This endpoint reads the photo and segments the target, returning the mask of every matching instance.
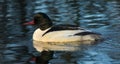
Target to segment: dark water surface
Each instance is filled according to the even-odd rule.
[[[9,33],[8,35],[8,39],[12,40],[12,42],[19,42],[25,44],[26,44],[26,40],[29,47],[31,49],[30,44],[28,44],[28,39],[30,43],[31,42],[32,34],[34,30],[33,31],[33,27],[30,26],[24,27],[21,25],[22,22],[29,21],[32,19],[32,15],[35,13],[39,12],[43,12],[47,13],[54,22],[54,23],[59,24],[73,24],[92,30],[96,32],[101,33],[104,38],[104,41],[85,50],[81,52],[75,52],[71,53],[65,52],[55,52],[54,57],[55,58],[50,61],[50,64],[120,64],[120,1],[112,0],[109,1],[105,0],[98,0],[100,1],[94,0],[54,0],[39,0],[31,1],[27,0],[27,4],[25,6],[27,7],[23,8],[28,12],[24,15],[24,20],[26,21],[15,22],[21,19],[18,19],[22,17],[23,16],[17,16],[17,15],[21,14],[19,10],[14,10],[13,6],[18,5],[13,2],[10,2],[14,4],[8,7],[8,9],[8,14],[6,15],[8,19],[5,21],[9,21],[6,26]],[[14,11],[19,13],[13,13]],[[9,8],[11,8],[13,9],[9,9]],[[13,16],[13,18],[10,17]],[[14,18],[16,19],[14,20],[13,20]],[[20,35],[25,35],[23,36]],[[16,16],[16,18],[14,17]],[[9,42],[11,42],[10,40]],[[14,14],[11,14],[12,13]]]

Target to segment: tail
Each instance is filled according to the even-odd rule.
[[[85,41],[89,41],[89,44],[95,44],[101,41],[102,41],[102,36],[101,38],[102,35],[98,33],[92,32],[90,32],[86,31],[88,32],[83,32],[75,34],[75,35],[82,36],[82,40]],[[87,44],[88,44],[88,43],[87,42]]]

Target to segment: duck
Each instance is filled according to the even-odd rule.
[[[75,25],[65,24],[53,24],[53,22],[47,14],[40,12],[38,14],[37,12],[34,16],[33,20],[29,22],[24,23],[24,25],[33,25],[37,27],[38,28],[34,31],[33,36],[33,45],[36,50],[40,52],[45,51],[77,51],[82,49],[80,48],[84,45],[93,45],[100,41],[101,39],[101,34],[94,32],[90,30],[85,29]]]

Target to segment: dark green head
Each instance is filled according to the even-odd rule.
[[[42,12],[35,14],[34,17],[34,24],[40,28],[41,30],[45,30],[53,25],[52,21],[50,21],[52,20],[48,17],[49,16],[44,13],[40,13]]]

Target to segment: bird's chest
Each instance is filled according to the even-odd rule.
[[[43,31],[39,29],[36,29],[34,33],[33,34],[33,40],[37,41],[41,41],[43,36],[43,34],[48,30]]]

